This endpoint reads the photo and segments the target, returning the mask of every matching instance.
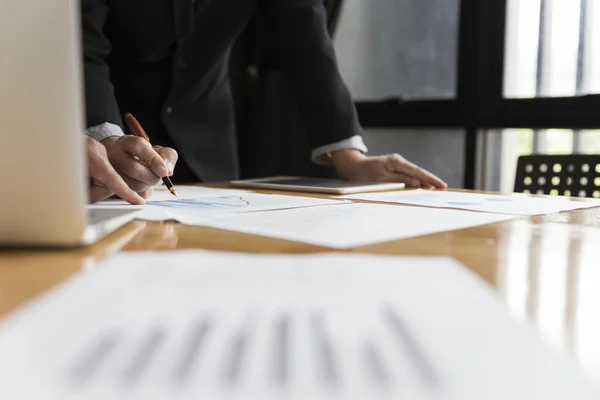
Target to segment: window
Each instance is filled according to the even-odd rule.
[[[456,82],[459,10],[459,0],[346,0],[343,5],[338,29],[335,38],[335,45],[342,75],[357,101],[376,100],[392,97],[398,97],[414,99],[432,99],[453,98],[456,94]]]
[[[583,130],[576,132],[579,136],[577,150],[578,153],[587,154],[600,154],[600,130]]]
[[[600,74],[597,67],[600,60],[600,4],[595,0],[508,0],[505,59],[505,82],[504,97],[517,98],[550,97],[583,95],[591,93],[600,93]]]
[[[504,60],[504,81],[502,97],[497,104],[512,104],[510,111],[519,116],[524,128],[498,129],[485,130],[478,136],[481,141],[480,151],[484,151],[479,167],[486,171],[479,174],[478,187],[506,192],[513,191],[516,165],[519,156],[530,154],[600,154],[600,131],[596,129],[576,129],[582,125],[593,128],[600,128],[600,118],[592,118],[596,106],[583,96],[600,92],[600,75],[592,65],[600,61],[600,3],[595,0],[507,0]],[[547,102],[543,99],[561,97],[557,102]],[[500,156],[493,156],[494,148],[502,150]],[[501,123],[510,123],[512,119],[508,114]],[[527,129],[528,122],[533,126]],[[552,126],[563,125],[558,129]],[[589,118],[586,122],[586,112]]]
[[[386,141],[393,135],[410,135],[416,141],[437,137],[432,132],[462,132],[464,173],[454,174],[464,178],[462,187],[512,191],[516,161],[519,155],[541,153],[559,154],[580,153],[600,153],[600,12],[600,0],[344,0],[335,44],[341,71],[355,98],[361,123],[370,131],[385,130]],[[408,132],[430,132],[419,137]]]

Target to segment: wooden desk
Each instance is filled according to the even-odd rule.
[[[444,255],[453,257],[474,271],[495,287],[515,318],[532,321],[543,340],[574,355],[589,374],[600,381],[600,228],[600,208],[539,217],[526,218],[479,227],[351,249],[347,251],[403,255]],[[0,316],[7,314],[21,304],[110,254],[121,251],[187,249],[194,248],[242,252],[297,253],[328,251],[326,248],[212,229],[186,226],[172,222],[150,223],[135,221],[95,245],[80,250],[62,251],[0,252]]]

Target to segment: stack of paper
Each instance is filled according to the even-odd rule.
[[[18,399],[236,399],[432,399],[471,400],[566,399],[589,400],[599,398],[600,393],[568,359],[561,358],[543,346],[531,328],[516,322],[486,285],[450,258],[384,257],[361,255],[257,256],[199,252],[133,253],[117,257],[88,274],[81,275],[13,315],[0,326],[0,399]]]

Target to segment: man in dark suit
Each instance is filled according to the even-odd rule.
[[[122,113],[132,112],[148,133],[157,153],[164,158],[171,173],[177,161],[177,150],[179,158],[173,177],[174,182],[233,180],[238,176],[238,165],[233,104],[228,74],[228,63],[232,46],[255,12],[260,13],[268,40],[269,50],[290,81],[309,137],[314,162],[332,164],[344,179],[398,181],[419,187],[445,187],[445,183],[396,154],[374,157],[367,157],[352,99],[339,74],[331,41],[326,28],[326,13],[321,0],[82,0],[82,10],[87,120],[87,135],[105,144],[109,159],[128,184],[138,193],[145,194],[158,178],[134,156],[138,138],[123,137]]]

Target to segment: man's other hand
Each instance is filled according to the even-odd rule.
[[[331,155],[333,163],[341,177],[345,179],[352,180],[386,182],[396,182],[405,183],[407,187],[422,188],[436,188],[447,189],[447,184],[435,175],[408,161],[403,157],[398,154],[391,154],[380,156],[369,157],[357,150],[348,149],[334,152]]]
[[[131,189],[128,186],[125,182],[112,166],[109,161],[105,147],[100,143],[86,136],[86,151],[89,175],[91,179],[90,196],[91,203],[103,200],[113,195],[116,195],[132,204],[144,204],[144,199]]]

